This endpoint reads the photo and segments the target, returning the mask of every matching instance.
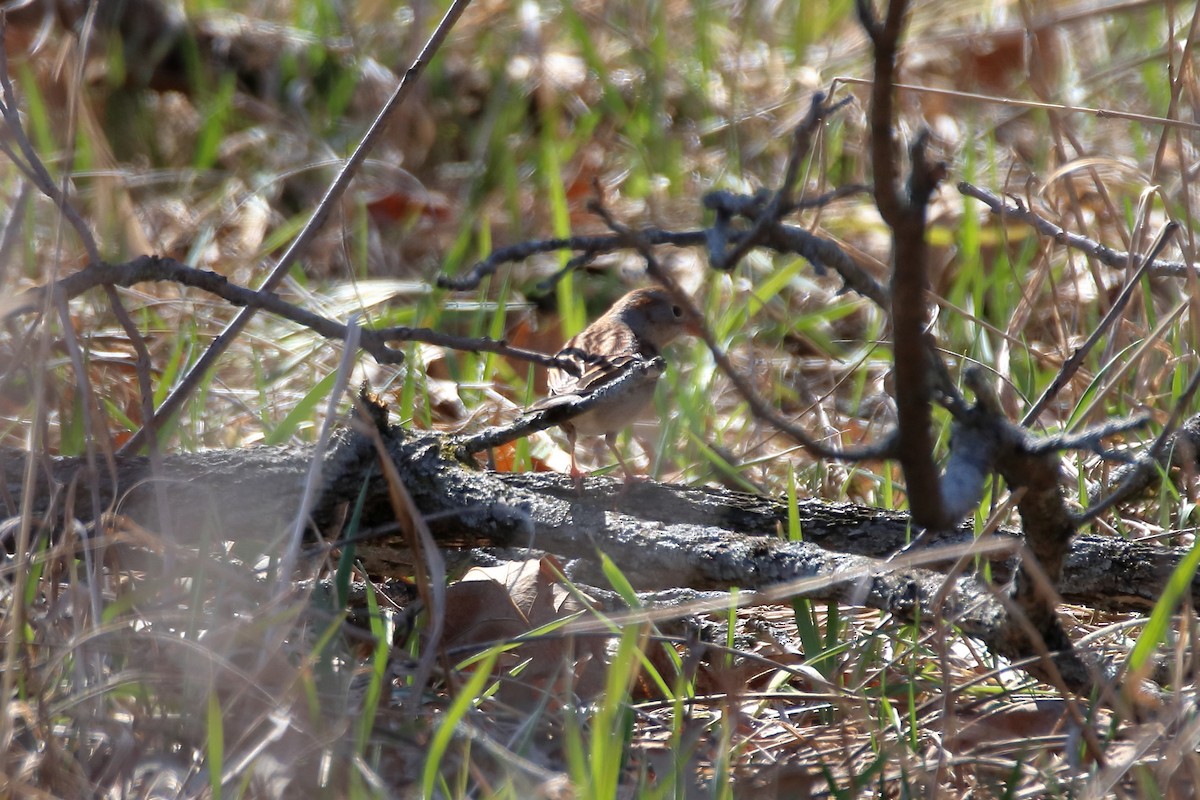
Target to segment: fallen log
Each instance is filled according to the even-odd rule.
[[[587,578],[601,583],[596,553],[604,551],[639,591],[669,588],[762,590],[801,578],[813,585],[799,593],[809,597],[857,603],[893,611],[935,597],[945,580],[944,572],[975,539],[969,526],[926,536],[899,562],[886,562],[914,538],[906,514],[850,504],[803,499],[797,503],[803,542],[784,541],[788,513],[784,501],[727,490],[646,483],[625,487],[603,478],[588,479],[582,495],[565,476],[550,474],[501,474],[479,469],[456,458],[452,436],[390,428],[384,438],[386,448],[442,548],[527,547],[582,561]],[[303,447],[263,447],[165,456],[157,474],[146,457],[114,457],[101,463],[96,481],[102,509],[90,509],[87,465],[82,458],[40,457],[32,494],[23,487],[27,453],[0,448],[7,513],[13,517],[25,503],[38,518],[69,516],[88,524],[99,512],[114,512],[184,543],[200,531],[236,542],[244,550],[269,549],[288,528],[298,507],[313,450]],[[324,485],[310,519],[313,534],[336,537],[347,511],[367,484],[358,555],[372,575],[407,575],[411,557],[395,527],[393,513],[371,439],[345,430],[323,460]],[[1112,611],[1144,611],[1152,607],[1185,551],[1142,542],[1082,534],[1073,540],[1058,590],[1065,601]],[[1001,528],[991,549],[979,555],[992,561],[993,579],[1004,582],[1012,573],[1020,532]],[[947,603],[961,610],[991,591],[964,577]],[[1200,605],[1200,577],[1192,582],[1192,602]],[[913,571],[897,565],[919,562],[924,568]],[[859,584],[864,574],[873,576],[869,589]]]

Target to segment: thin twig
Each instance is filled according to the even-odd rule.
[[[1108,266],[1124,270],[1135,258],[1127,252],[1115,250],[1084,236],[1069,232],[1057,224],[1034,212],[1019,201],[1007,202],[996,194],[964,181],[957,184],[958,192],[983,202],[995,214],[1003,218],[1012,218],[1028,224],[1040,233],[1068,246],[1081,251]],[[1149,265],[1149,275],[1166,277],[1185,277],[1196,272],[1195,268],[1184,262],[1160,260],[1155,259]]]
[[[567,250],[579,253],[569,265],[537,286],[540,291],[548,290],[567,272],[601,255],[626,249],[628,244],[622,236],[606,235],[566,237],[527,241],[497,249],[462,275],[437,277],[437,286],[460,291],[474,289],[505,264],[523,261],[537,254]],[[886,307],[887,289],[881,286],[835,243],[796,226],[779,224],[768,228],[760,245],[780,252],[799,255],[812,263],[819,273],[830,267],[841,275],[849,288]],[[722,252],[726,245],[737,245],[749,235],[747,231],[723,229],[719,221],[735,214],[757,218],[767,200],[762,197],[713,191],[703,197],[704,206],[718,213],[718,225],[697,230],[671,231],[648,227],[637,231],[639,238],[652,246],[694,247],[707,246],[709,252]],[[815,207],[849,195],[864,192],[868,187],[853,185],[794,203],[790,210]],[[713,245],[714,237],[719,238],[719,244]]]
[[[1124,420],[1111,420],[1075,433],[1068,433],[1046,436],[1031,440],[1027,450],[1032,453],[1040,453],[1052,451],[1075,450],[1092,452],[1106,460],[1119,461],[1128,461],[1128,456],[1105,449],[1102,445],[1102,440],[1144,428],[1151,422],[1151,416],[1143,414]]]
[[[469,454],[500,446],[542,430],[557,426],[587,412],[596,407],[638,391],[648,383],[653,384],[663,372],[665,364],[662,357],[648,360],[636,360],[622,368],[622,373],[611,381],[582,397],[574,398],[570,395],[560,396],[554,404],[521,416],[507,425],[492,427],[458,440],[457,445],[462,453]]]
[[[3,317],[8,318],[38,310],[47,290],[68,300],[98,286],[126,286],[149,281],[167,281],[203,290],[239,306],[267,311],[309,329],[330,340],[344,340],[347,332],[346,325],[290,303],[274,293],[249,289],[231,282],[223,275],[189,266],[169,258],[143,256],[122,264],[95,263],[49,286],[27,291],[13,301],[13,307],[4,312]],[[570,366],[555,356],[512,346],[505,341],[482,337],[461,337],[428,329],[398,326],[378,329],[364,328],[361,332],[361,347],[382,364],[403,363],[405,353],[387,344],[396,341],[417,341],[463,351],[495,353],[549,367]]]
[[[17,145],[24,159],[19,158],[5,146],[6,153],[36,187],[52,201],[75,230],[90,260],[99,262],[100,254],[94,236],[84,220],[55,182],[24,131],[14,89],[8,69],[7,52],[3,45],[6,28],[6,16],[0,10],[0,91],[2,95],[0,102],[0,116],[4,120],[7,130]],[[67,179],[64,174],[64,186]]]
[[[621,237],[612,235],[578,236],[527,241],[494,250],[484,259],[476,264],[463,275],[438,277],[437,282],[438,287],[461,291],[477,288],[485,278],[495,273],[500,266],[525,260],[536,254],[570,250],[592,258],[600,254],[618,251],[624,248]],[[672,245],[678,247],[692,247],[704,244],[707,230],[674,232],[648,228],[642,234],[655,245]]]
[[[454,0],[423,48],[325,193],[306,224],[287,249],[260,287],[263,292],[270,292],[281,282],[322,227],[360,166],[383,133],[391,116],[410,94],[427,65],[439,49],[457,20],[469,4],[470,0]],[[149,432],[179,411],[204,379],[217,360],[232,343],[257,312],[257,307],[247,306],[222,332],[164,401],[155,416],[120,449],[121,453],[135,453],[144,446]]]
[[[1144,485],[1144,472],[1156,467],[1167,444],[1171,442],[1186,409],[1190,409],[1192,399],[1200,385],[1200,371],[1196,371],[1176,404],[1167,423],[1151,447],[1138,461],[1138,465],[1127,473],[1109,496],[1093,504],[1075,517],[1078,525],[1086,524],[1140,490]]]
[[[848,97],[836,104],[827,106],[825,94],[818,92],[812,96],[809,112],[796,127],[783,180],[776,192],[757,217],[751,229],[728,251],[710,252],[711,267],[720,270],[731,270],[753,248],[763,240],[769,228],[778,225],[783,216],[792,209],[796,181],[800,165],[810,152],[813,133],[824,119],[854,98]]]
[[[897,83],[893,85],[899,91],[910,91],[989,103],[1009,107],[1086,114],[1101,118],[1128,120],[1148,125],[1158,125],[1181,128],[1194,131],[1200,131],[1200,123],[1157,116],[1115,110],[1020,99],[901,83]],[[838,76],[833,79],[832,84],[870,85],[872,81],[854,76]]]
[[[157,429],[153,426],[154,412],[153,402],[154,386],[151,372],[152,360],[144,338],[125,307],[114,285],[106,284],[105,291],[111,308],[134,350],[135,355],[134,366],[138,384],[140,406],[143,422],[148,428],[148,454],[153,474],[162,474],[162,453],[157,437]],[[159,481],[152,481],[159,514],[159,528],[169,533],[174,530],[174,519],[167,501],[165,486]]]
[[[1147,255],[1128,279],[1125,286],[1104,317],[1082,345],[1078,347],[1064,363],[1055,377],[1022,420],[1022,425],[1031,425],[1047,406],[1068,383],[1082,365],[1088,355],[1121,314],[1142,278],[1173,235],[1180,227],[1179,223],[1172,220],[1163,227]]]
[[[536,286],[536,291],[547,294],[554,290],[561,281],[568,275],[583,268],[596,259],[597,254],[593,252],[584,252],[569,259],[565,265],[551,276],[539,282]]]
[[[33,186],[29,180],[21,180],[11,205],[10,212],[4,223],[3,230],[0,234],[0,285],[8,285],[7,275],[13,254],[23,235],[23,227],[26,214],[29,208]]]

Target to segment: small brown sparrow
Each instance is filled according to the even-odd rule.
[[[576,375],[564,369],[551,368],[548,379],[549,396],[530,407],[534,411],[566,401],[582,398],[620,376],[631,363],[660,356],[662,349],[682,334],[698,334],[697,325],[688,318],[688,311],[674,300],[669,292],[662,288],[652,287],[633,290],[622,297],[603,315],[567,342],[557,356],[574,363]],[[634,422],[652,401],[655,382],[649,381],[630,393],[622,395],[561,425],[569,440],[572,478],[581,485],[583,473],[579,470],[575,455],[577,435],[604,435],[606,443],[621,465],[628,481],[636,479],[615,445],[617,433]]]

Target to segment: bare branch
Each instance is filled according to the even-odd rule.
[[[1127,457],[1114,453],[1103,447],[1102,440],[1146,427],[1151,419],[1149,415],[1139,415],[1129,420],[1112,420],[1076,433],[1054,435],[1038,438],[1029,445],[1030,452],[1039,453],[1052,451],[1075,450],[1092,452],[1107,460],[1128,461]]]
[[[1200,372],[1197,372],[1192,378],[1177,402],[1170,418],[1157,439],[1147,452],[1126,472],[1118,478],[1118,485],[1107,498],[1096,501],[1076,517],[1077,523],[1083,525],[1145,488],[1150,474],[1162,464],[1168,444],[1174,444],[1177,438],[1176,431],[1184,410],[1191,407],[1192,399],[1200,385]],[[1189,433],[1192,425],[1190,420],[1185,426]]]
[[[660,356],[646,361],[634,361],[623,368],[620,376],[582,397],[571,395],[562,395],[552,404],[543,406],[533,413],[524,414],[510,424],[493,427],[459,440],[458,447],[466,455],[502,445],[540,431],[559,425],[596,407],[642,389],[647,384],[653,384],[661,375],[665,367],[665,362]]]
[[[731,270],[752,249],[764,239],[769,228],[778,225],[783,216],[790,212],[794,206],[793,196],[800,165],[807,156],[811,148],[812,135],[823,120],[850,101],[852,97],[845,98],[837,104],[827,105],[825,94],[818,92],[812,96],[809,112],[796,127],[784,178],[775,194],[758,215],[751,230],[728,251],[715,252],[710,248],[710,261],[713,268],[721,270]]]
[[[850,96],[835,104],[828,104],[819,92],[814,98],[808,115],[796,128],[785,178],[773,195],[763,190],[751,196],[715,190],[704,197],[704,205],[716,213],[716,224],[706,229],[679,232],[647,227],[638,231],[639,238],[651,246],[669,245],[679,247],[706,245],[711,265],[718,269],[730,269],[755,246],[764,246],[782,252],[795,253],[809,260],[820,275],[827,265],[839,271],[849,287],[886,307],[886,292],[835,244],[798,227],[781,225],[782,218],[797,210],[822,207],[838,199],[866,191],[870,188],[856,184],[839,188],[815,197],[796,199],[793,191],[799,166],[810,149],[811,136],[820,122],[852,100]],[[620,235],[566,237],[524,242],[495,250],[463,275],[438,277],[438,287],[460,290],[473,289],[505,263],[519,262],[540,253],[570,250],[579,253],[564,268],[540,284],[538,290],[549,290],[565,274],[590,261],[600,254],[625,249],[629,243]],[[734,216],[746,217],[753,224],[750,230],[736,230],[729,227]]]
[[[263,309],[311,330],[329,340],[345,340],[348,326],[287,302],[274,293],[252,290],[230,282],[223,275],[189,266],[168,258],[144,256],[122,264],[98,263],[72,274],[52,285],[28,291],[15,300],[15,308],[6,311],[3,316],[7,318],[39,309],[48,290],[65,301],[98,286],[126,286],[149,281],[167,281],[203,290],[241,307]],[[507,342],[486,337],[461,337],[424,328],[391,327],[376,329],[365,328],[360,331],[362,348],[382,364],[401,364],[405,357],[403,351],[390,347],[388,341],[417,341],[463,351],[496,353],[549,367],[562,367],[566,364],[555,356],[511,346]]]
[[[555,252],[561,250],[573,250],[592,257],[603,253],[614,252],[624,248],[621,238],[611,235],[580,236],[528,241],[495,250],[486,258],[473,266],[466,274],[458,276],[438,276],[437,283],[438,287],[456,290],[467,290],[477,288],[485,277],[492,275],[502,264],[519,262],[539,253]],[[680,247],[704,245],[706,232],[702,230],[697,231],[671,232],[656,230],[646,230],[643,234],[656,245],[665,244]]]
[[[896,162],[895,143],[891,134],[894,116],[894,91],[896,60],[901,32],[901,25],[906,7],[906,0],[890,0],[886,22],[881,24],[876,16],[870,0],[858,0],[857,9],[860,21],[873,43],[875,67],[870,106],[870,121],[872,132],[870,144],[876,203],[885,221],[894,228],[903,214],[903,202],[898,192],[898,168]]]
[[[1125,286],[1104,317],[1087,339],[1064,363],[1055,377],[1025,416],[1022,422],[1027,425],[1032,424],[1051,401],[1067,384],[1081,366],[1086,357],[1123,312],[1133,292],[1154,261],[1180,226],[1176,221],[1169,221],[1160,231],[1149,252],[1126,282]]]
[[[796,226],[779,225],[772,228],[764,245],[781,252],[797,253],[813,264],[819,275],[827,267],[834,269],[843,280],[846,287],[871,300],[886,312],[891,306],[891,292],[834,243]]]
[[[1065,634],[1056,613],[1057,598],[1052,588],[1061,578],[1063,561],[1076,530],[1075,521],[1067,505],[1059,477],[1060,459],[1057,451],[1031,447],[1032,439],[1026,430],[1005,418],[993,400],[995,394],[982,369],[970,369],[963,377],[981,399],[968,413],[956,420],[955,438],[969,436],[969,445],[993,460],[993,467],[1003,478],[1014,495],[1027,545],[1035,559],[1024,558],[1017,574],[1012,598],[1017,608],[1010,608],[1006,626],[1012,650],[1009,655],[1030,655],[1044,644],[1052,651],[1059,651],[1056,661],[1060,666],[1075,662],[1071,641]],[[1026,619],[1033,629],[1026,628]]]
[[[965,408],[937,358],[927,335],[928,315],[926,296],[928,277],[925,231],[927,202],[945,173],[942,164],[931,164],[926,160],[927,132],[922,132],[912,143],[907,198],[900,195],[893,119],[896,64],[906,5],[905,0],[890,0],[885,22],[879,23],[869,0],[858,0],[859,19],[873,42],[874,72],[870,110],[870,145],[876,205],[893,234],[891,299],[897,427],[896,452],[904,472],[910,510],[917,524],[934,529],[953,522],[941,500],[941,484],[933,458],[932,405],[935,385],[957,410]]]
[[[1030,210],[1015,197],[1010,203],[991,192],[964,181],[957,184],[958,192],[983,202],[997,216],[1016,219],[1029,225],[1040,233],[1068,246],[1081,251],[1107,266],[1123,269],[1138,258],[1127,252],[1115,250],[1081,235],[1069,232],[1057,224]],[[1149,264],[1148,274],[1161,277],[1185,277],[1197,271],[1194,267],[1183,262],[1156,259]]]

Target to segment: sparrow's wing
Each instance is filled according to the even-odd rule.
[[[641,358],[632,332],[625,326],[613,326],[604,330],[604,337],[595,336],[595,326],[572,338],[557,356],[572,363],[576,375],[566,370],[552,369],[548,377],[549,395],[574,394],[584,395],[618,377],[628,364]]]
[[[539,411],[582,398],[620,376],[631,362],[642,360],[640,355],[619,354],[593,359],[589,366],[580,368],[582,373],[578,378],[564,370],[552,369],[548,377],[548,396],[537,401],[528,407],[528,411]],[[560,352],[559,357],[565,357]],[[577,361],[577,367],[582,362]]]

